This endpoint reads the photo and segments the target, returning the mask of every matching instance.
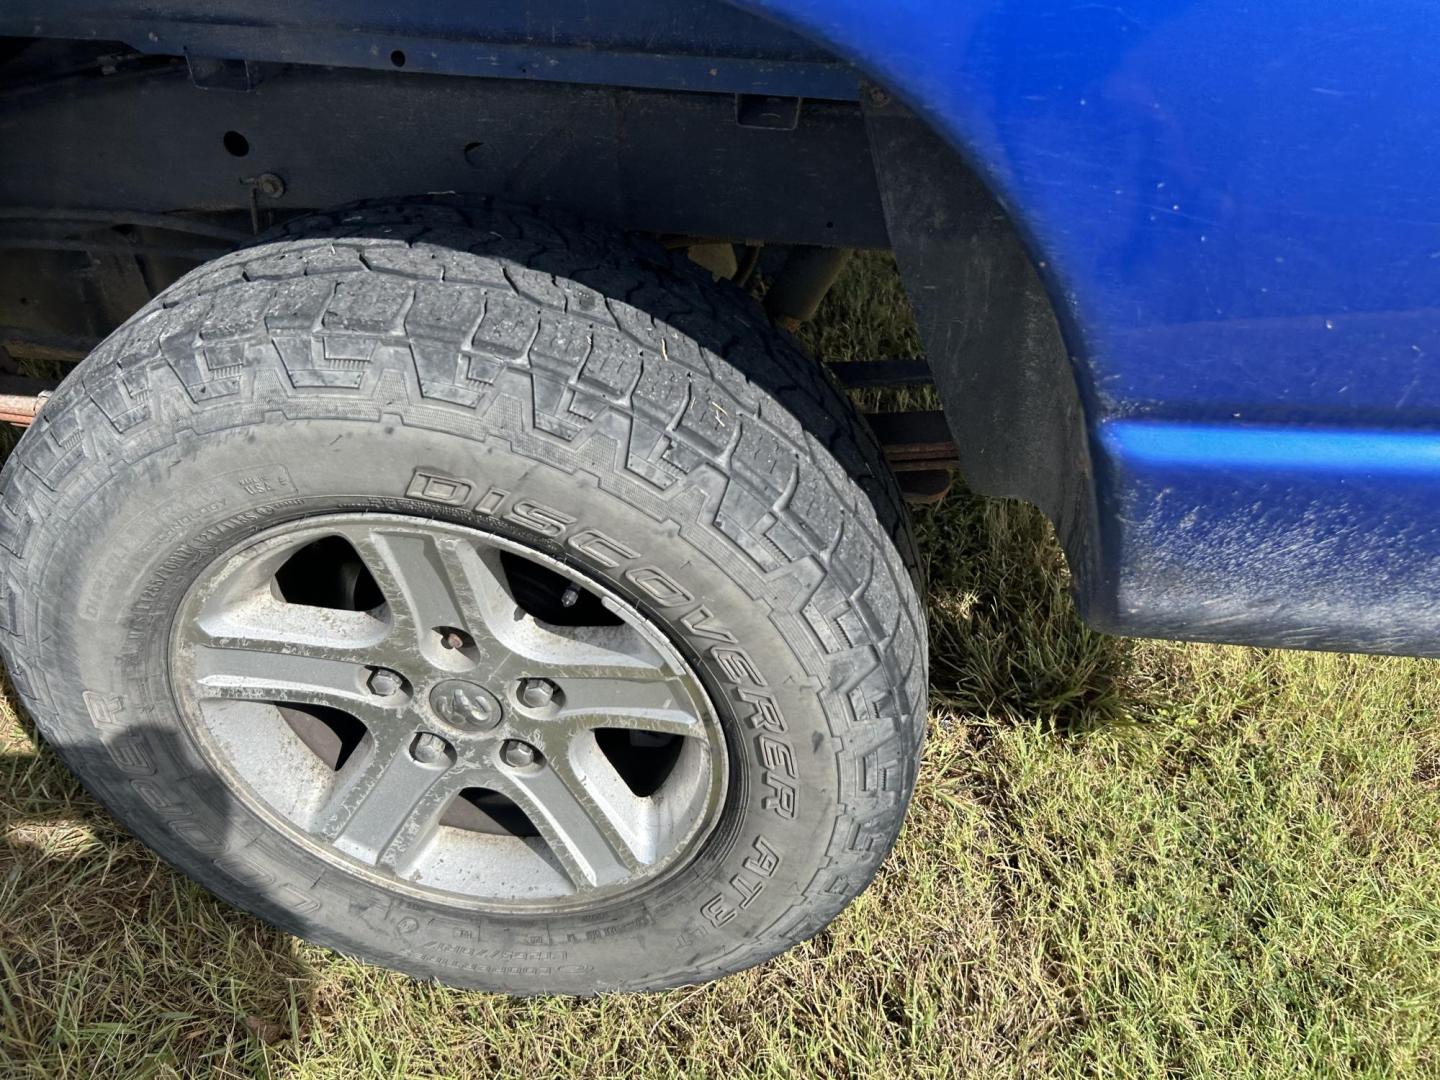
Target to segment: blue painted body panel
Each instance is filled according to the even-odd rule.
[[[820,36],[933,122],[991,184],[1024,232],[1057,306],[1086,409],[1097,486],[1098,566],[1082,599],[1093,622],[1113,630],[1180,637],[1440,654],[1440,196],[1431,180],[1440,168],[1440,8],[1418,0],[1377,0],[1347,7],[1294,0],[1097,3],[1074,0],[893,0],[765,0],[750,6]]]
[[[1427,0],[1376,0],[1350,6],[1301,0],[1135,0],[1122,4],[1045,0],[754,0],[741,5],[773,21],[773,32],[736,11],[700,2],[546,0],[514,5],[397,5],[388,0],[215,2],[200,19],[178,0],[110,3],[49,0],[31,13],[0,13],[0,30],[22,16],[32,34],[78,26],[158,52],[181,52],[202,38],[209,54],[383,66],[398,47],[412,70],[826,97],[854,96],[857,67],[931,122],[987,181],[1019,226],[1055,302],[1083,401],[1094,480],[1093,549],[1080,600],[1091,621],[1113,631],[1232,641],[1440,654],[1440,223],[1440,10]]]

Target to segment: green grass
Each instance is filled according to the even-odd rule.
[[[548,1077],[743,1076],[1440,1076],[1440,677],[1428,662],[1114,640],[1088,631],[1077,621],[1050,528],[1030,508],[958,494],[917,518],[932,581],[933,716],[918,792],[899,846],[870,890],[822,935],[763,967],[708,986],[651,996],[520,1001],[417,984],[293,940],[214,900],[159,863],[99,811],[8,705],[0,721],[0,1071],[10,1076]],[[858,259],[809,336],[829,355],[906,355],[915,345],[888,263]]]

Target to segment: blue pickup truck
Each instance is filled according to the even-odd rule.
[[[0,653],[37,728],[114,814],[170,862],[233,903],[312,940],[426,978],[523,994],[648,989],[704,980],[757,963],[818,931],[868,883],[893,842],[913,786],[925,725],[927,655],[922,576],[905,504],[942,498],[957,470],[972,491],[1032,501],[1055,523],[1086,621],[1114,634],[1440,656],[1440,204],[1429,181],[1440,166],[1440,28],[1430,5],[1039,0],[536,0],[506,5],[372,0],[11,0],[0,22],[0,418],[27,427],[0,480]],[[924,342],[924,355],[827,366],[793,338],[857,249],[893,251]],[[850,388],[932,384],[939,410],[861,416]]]

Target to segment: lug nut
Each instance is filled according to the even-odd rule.
[[[419,763],[429,765],[438,763],[445,759],[449,750],[449,745],[443,738],[431,733],[419,733],[413,743],[411,749],[411,756]]]
[[[389,696],[399,692],[403,688],[404,682],[399,674],[388,669],[378,668],[373,671],[368,680],[367,685],[371,692],[380,696]]]
[[[556,695],[557,689],[555,684],[545,679],[529,679],[522,682],[519,694],[520,702],[527,707],[537,709],[542,708],[550,704]]]
[[[527,743],[517,740],[508,740],[502,745],[501,752],[502,761],[507,765],[513,768],[524,768],[535,764],[539,758],[539,754],[536,748]]]

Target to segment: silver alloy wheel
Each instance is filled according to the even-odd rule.
[[[712,827],[724,800],[727,763],[722,730],[700,681],[655,625],[606,588],[540,552],[476,529],[396,515],[354,513],[307,519],[264,532],[215,560],[196,578],[177,612],[171,643],[171,679],[182,716],[227,786],[326,858],[403,887],[485,907],[534,909],[588,905],[658,879],[689,861]],[[550,605],[537,615],[518,600],[522,591]]]

